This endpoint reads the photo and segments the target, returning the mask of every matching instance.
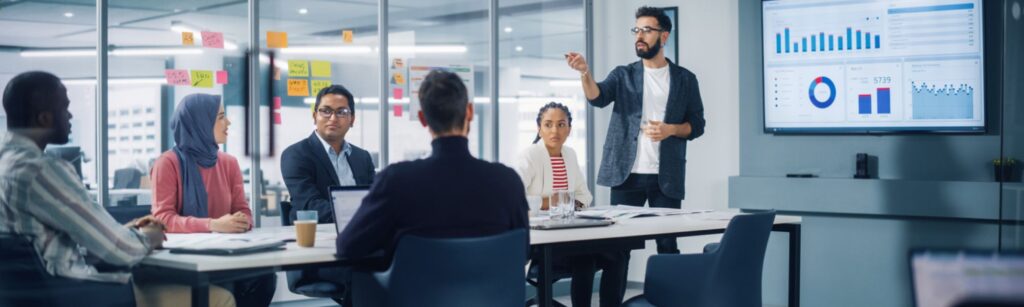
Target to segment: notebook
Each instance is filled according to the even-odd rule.
[[[537,230],[547,230],[568,229],[575,228],[598,227],[613,225],[615,221],[602,219],[565,219],[555,220],[549,219],[530,223],[530,228]]]

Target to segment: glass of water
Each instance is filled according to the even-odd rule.
[[[575,207],[575,194],[571,191],[554,191],[550,199],[550,212],[552,219],[569,219],[574,217]]]

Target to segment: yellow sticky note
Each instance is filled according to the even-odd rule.
[[[311,86],[312,90],[311,95],[312,96],[318,95],[321,90],[331,85],[331,81],[329,80],[312,80],[311,82]]]
[[[276,32],[268,31],[266,35],[267,47],[270,48],[288,48],[288,38],[286,32]]]
[[[287,92],[288,96],[298,96],[305,97],[309,96],[309,87],[308,80],[304,79],[287,79]]]
[[[351,30],[344,30],[343,33],[343,39],[344,43],[348,43],[349,44],[353,43],[353,31]]]
[[[192,87],[203,88],[212,88],[214,83],[213,71],[203,70],[191,70],[191,81]]]
[[[309,77],[309,62],[305,60],[288,60],[288,65],[289,69],[288,74],[289,77]]]
[[[192,32],[183,32],[181,33],[182,39],[182,45],[189,46],[193,46],[194,44],[194,36]]]
[[[399,72],[395,72],[392,77],[393,83],[397,85],[404,85],[405,83],[404,75],[403,74]]]
[[[332,73],[331,68],[331,63],[328,61],[317,61],[313,60],[315,61],[311,61],[312,71],[312,77],[321,77],[330,78]]]

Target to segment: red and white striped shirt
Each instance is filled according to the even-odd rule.
[[[552,190],[558,191],[559,190],[568,190],[568,180],[564,160],[562,157],[551,157],[551,162],[553,179],[553,183]]]

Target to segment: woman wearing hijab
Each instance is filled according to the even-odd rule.
[[[157,159],[151,172],[154,202],[152,209],[153,216],[165,224],[169,233],[196,233],[207,232],[238,233],[248,231],[252,224],[252,213],[245,197],[242,175],[236,158],[219,150],[219,144],[226,143],[230,121],[226,118],[219,96],[204,94],[192,94],[182,98],[171,120],[170,126],[176,145]],[[276,275],[267,275],[238,281],[224,286],[232,291],[238,306],[266,306],[270,304],[276,285]]]

